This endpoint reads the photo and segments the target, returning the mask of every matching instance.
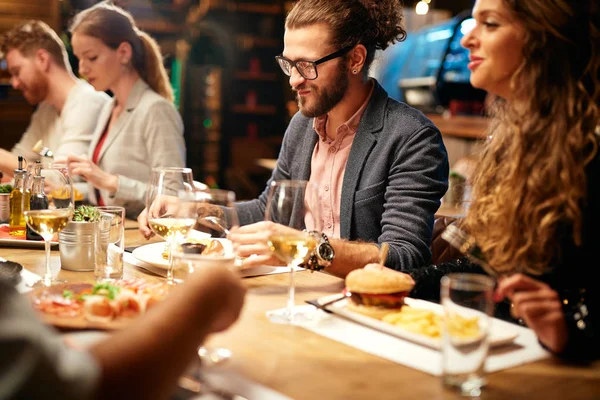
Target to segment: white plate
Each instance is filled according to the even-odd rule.
[[[162,254],[165,249],[166,242],[160,242],[156,243],[141,246],[133,250],[132,254],[139,260],[160,268],[168,269],[169,264],[168,260],[163,257]],[[230,240],[217,238],[212,240],[218,240],[222,243],[226,253],[232,252],[233,246]],[[210,237],[209,235],[203,236],[204,234],[200,232],[190,236],[190,238],[198,239],[203,238]]]
[[[412,332],[404,329],[400,326],[393,325],[346,309],[347,299],[335,303],[324,308],[334,313],[361,324],[394,336],[414,342],[435,349],[441,349],[441,340]],[[511,342],[518,337],[518,331],[496,324],[492,321],[491,325],[490,346],[500,346]],[[422,300],[410,298],[405,298],[405,304],[416,309],[427,309],[441,315],[443,311],[442,305]],[[340,296],[338,293],[334,295],[323,297],[318,300],[321,304]]]

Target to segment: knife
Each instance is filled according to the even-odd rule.
[[[349,291],[344,291],[344,293],[340,294],[341,295],[337,297],[324,303],[320,303],[318,299],[306,300],[305,302],[314,306],[326,312],[331,313],[333,312],[329,310],[326,307],[345,299],[351,296],[351,292]]]

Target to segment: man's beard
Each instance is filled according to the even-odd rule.
[[[349,80],[346,73],[347,69],[342,62],[342,66],[335,80],[331,84],[319,88],[311,85],[304,85],[295,89],[296,91],[301,90],[310,89],[315,98],[314,104],[311,106],[306,105],[302,97],[296,94],[297,101],[301,112],[303,115],[309,118],[315,118],[326,114],[334,108],[343,98],[349,86]]]
[[[36,73],[31,83],[26,86],[22,92],[27,101],[32,105],[36,105],[40,103],[45,100],[48,94],[48,83],[46,79],[40,74]]]

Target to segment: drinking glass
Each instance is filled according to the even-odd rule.
[[[196,222],[195,228],[210,238],[211,242],[206,242],[198,236],[192,238],[188,237],[187,241],[191,246],[178,246],[172,251],[176,277],[182,279],[197,269],[209,266],[218,266],[234,270],[237,253],[227,236],[231,228],[238,226],[239,222],[237,211],[235,207],[235,194],[231,191],[212,189],[203,189],[192,192],[178,192],[178,206],[175,212],[178,218],[194,218]],[[203,346],[198,349],[198,353],[204,365],[209,364],[219,364],[231,358],[231,350],[224,348],[211,348]],[[211,246],[214,241],[218,242],[218,246]],[[204,247],[208,243],[209,249]],[[203,253],[209,250],[208,254]]]
[[[196,222],[196,219],[191,217],[180,217],[177,213],[179,204],[178,199],[178,195],[180,191],[186,191],[190,192],[194,190],[194,185],[191,168],[154,168],[151,176],[146,195],[146,206],[148,213],[148,219],[149,225],[154,233],[167,241],[169,248],[169,265],[167,275],[167,284],[175,286],[176,282],[173,277],[173,266],[172,251],[183,239]]]
[[[232,191],[213,189],[204,189],[191,192],[179,192],[177,200],[178,206],[174,212],[177,218],[183,219],[194,218],[196,233],[191,238],[188,231],[186,243],[173,250],[173,254],[178,257],[175,274],[182,277],[189,273],[193,273],[195,269],[210,265],[218,265],[233,270],[235,267],[236,251],[227,236],[232,228],[240,225],[235,205],[235,195]],[[202,240],[210,237],[210,242]],[[208,244],[209,248],[205,248]]]
[[[295,268],[306,262],[313,253],[320,239],[321,219],[318,196],[317,185],[308,181],[288,180],[286,181],[271,181],[265,213],[265,219],[292,229],[279,229],[268,238],[268,244],[273,253],[290,268],[290,276],[289,291],[286,309],[268,312],[268,316],[271,321],[277,323],[290,324],[310,320],[310,315],[294,310],[295,285],[294,280]],[[313,231],[308,232],[303,229],[308,225]]]
[[[126,211],[124,207],[116,206],[100,206],[96,207],[100,214],[100,216],[95,234],[95,263],[94,274],[97,281],[111,281],[123,278],[124,227]]]
[[[495,280],[488,276],[477,274],[457,273],[444,276],[441,281],[441,299],[444,311],[444,323],[442,353],[442,378],[444,385],[460,389],[461,395],[470,396],[479,396],[482,388],[486,383],[484,368],[489,348],[491,317],[494,305],[493,298]]]
[[[50,253],[51,241],[56,234],[66,227],[72,217],[74,207],[72,182],[66,165],[59,165],[55,164],[39,168],[39,173],[43,178],[44,192],[49,193],[48,198],[48,209],[34,210],[29,210],[29,207],[25,208],[24,216],[27,224],[32,230],[43,238],[45,245],[46,264],[45,273],[42,280],[38,281],[34,286],[42,286],[47,287],[57,283],[63,282],[53,278],[50,269]]]

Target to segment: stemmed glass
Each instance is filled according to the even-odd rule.
[[[294,280],[295,268],[308,261],[319,241],[319,234],[315,233],[321,231],[321,219],[318,195],[317,184],[305,181],[290,180],[271,182],[265,213],[265,220],[274,222],[292,229],[279,229],[268,237],[269,247],[280,260],[286,262],[290,270],[290,279],[288,300],[286,309],[268,312],[268,316],[271,321],[277,323],[290,324],[310,320],[310,315],[294,310],[295,285]],[[303,229],[309,228],[310,232]]]
[[[53,279],[50,268],[50,255],[51,241],[56,234],[66,227],[73,215],[74,204],[73,195],[73,189],[67,166],[54,164],[46,167],[38,168],[39,176],[36,180],[38,184],[43,186],[43,192],[48,193],[48,209],[36,209],[30,210],[28,205],[24,205],[24,214],[27,226],[43,238],[45,245],[46,264],[45,273],[42,279],[32,286],[38,286],[47,287],[64,281]]]
[[[148,211],[148,221],[152,231],[162,238],[166,240],[169,247],[169,265],[167,275],[167,284],[172,285],[177,284],[173,277],[173,262],[172,251],[186,236],[189,230],[194,226],[196,219],[191,217],[183,217],[177,213],[178,205],[178,193],[181,191],[194,191],[194,185],[191,168],[154,168],[152,172],[151,178],[146,195],[146,207]]]
[[[179,218],[194,218],[196,222],[195,229],[211,237],[210,248],[205,248],[207,242],[197,243],[200,247],[194,247],[193,238],[188,239],[192,246],[183,246],[173,250],[174,263],[178,272],[183,275],[193,273],[195,269],[211,266],[218,266],[234,270],[237,253],[230,240],[226,239],[230,229],[239,225],[238,215],[235,206],[235,195],[232,191],[212,189],[203,189],[192,192],[178,192],[178,206],[175,213]],[[199,348],[198,353],[204,363],[208,362],[215,364],[228,360],[231,356],[231,350],[224,348],[208,348],[203,346]],[[219,246],[212,246],[213,241],[217,242]]]

